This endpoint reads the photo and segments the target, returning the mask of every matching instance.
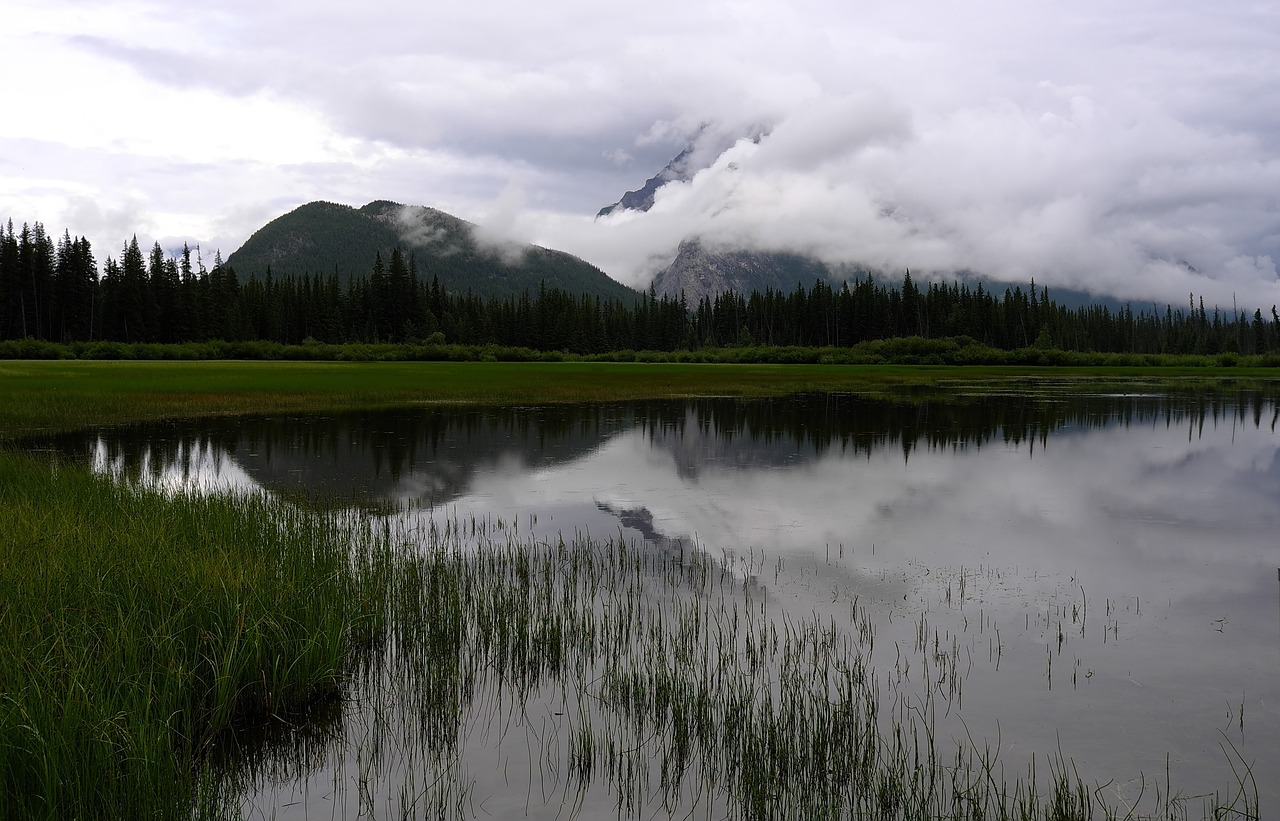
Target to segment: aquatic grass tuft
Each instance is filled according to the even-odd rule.
[[[1188,818],[1202,802],[1203,817],[1257,817],[1257,790],[1246,768],[1227,793],[1186,797],[1166,787],[1140,807],[1110,803],[1104,787],[1087,785],[1061,750],[1007,771],[998,744],[938,737],[939,715],[958,698],[958,653],[936,640],[923,619],[899,670],[876,669],[870,662],[875,630],[866,611],[853,603],[848,621],[771,612],[769,592],[755,581],[765,560],[714,559],[701,550],[581,535],[542,541],[522,537],[498,519],[403,518],[385,531],[391,541],[409,549],[395,569],[385,654],[356,688],[359,705],[336,755],[365,762],[357,776],[334,773],[334,783],[357,784],[355,803],[337,801],[334,811],[355,814],[373,794],[394,817],[473,817],[492,798],[466,776],[493,767],[502,774],[493,786],[508,801],[553,808],[569,817],[648,817],[1061,820],[1103,818]],[[909,685],[912,675],[934,684],[921,690]]]
[[[213,782],[207,771],[218,747],[240,729],[272,721],[297,721],[337,694],[355,656],[380,630],[384,613],[378,552],[366,550],[351,561],[352,522],[304,513],[262,496],[171,496],[94,477],[85,470],[0,451],[0,818],[182,817],[219,803],[200,791]]]

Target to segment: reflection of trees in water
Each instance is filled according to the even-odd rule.
[[[527,469],[538,469],[580,458],[613,435],[634,425],[634,417],[621,408],[595,405],[590,408],[564,407],[496,409],[443,408],[369,411],[334,416],[209,419],[128,427],[90,434],[68,435],[40,445],[73,454],[98,451],[98,461],[112,464],[123,476],[136,477],[180,474],[203,468],[216,473],[228,459],[259,483],[272,491],[300,499],[370,504],[410,490],[422,503],[444,503],[468,491],[476,472],[514,460]]]
[[[1202,435],[1206,425],[1231,424],[1276,429],[1280,408],[1272,399],[1244,392],[1234,396],[1178,396],[1061,394],[1050,396],[1008,394],[959,396],[942,400],[889,400],[837,394],[819,394],[750,401],[695,399],[680,403],[655,403],[640,406],[644,428],[653,441],[701,439],[724,454],[740,443],[759,453],[773,451],[781,458],[823,454],[834,448],[841,452],[868,455],[892,447],[901,449],[907,458],[917,448],[939,449],[977,447],[993,443],[1045,445],[1050,435],[1063,430],[1146,425],[1186,426],[1192,437]]]
[[[639,428],[655,448],[671,452],[682,475],[694,475],[706,465],[780,467],[805,461],[832,451],[869,456],[886,448],[900,449],[908,459],[913,450],[979,447],[993,443],[1045,445],[1050,435],[1066,430],[1139,425],[1185,426],[1191,438],[1220,423],[1275,429],[1280,408],[1272,399],[1249,393],[1226,396],[1091,395],[1064,393],[1047,396],[1011,394],[888,399],[821,393],[760,400],[709,399],[667,400],[618,404],[481,409],[437,408],[369,411],[335,416],[210,419],[131,427],[39,443],[73,455],[90,451],[130,478],[219,473],[229,460],[264,487],[293,498],[363,504],[407,496],[428,504],[443,504],[469,492],[477,472],[513,463],[527,471],[577,461],[620,433]]]

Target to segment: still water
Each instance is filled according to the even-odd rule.
[[[1270,399],[1247,395],[1219,398],[1045,393],[886,401],[833,394],[758,401],[698,400],[570,407],[404,410],[327,417],[240,419],[167,424],[67,437],[46,445],[90,460],[97,470],[165,487],[271,493],[320,510],[349,505],[385,518],[410,543],[435,527],[545,542],[586,537],[652,551],[703,554],[783,625],[811,621],[875,634],[862,648],[900,712],[928,709],[937,743],[997,753],[1004,774],[1016,778],[1058,756],[1111,806],[1147,801],[1168,788],[1186,795],[1229,791],[1243,782],[1257,792],[1264,818],[1280,810],[1280,408]],[[259,765],[245,782],[242,811],[253,819],[412,815],[413,799],[449,780],[449,804],[463,816],[666,815],[659,799],[626,805],[608,784],[581,793],[569,783],[565,721],[589,698],[543,689],[506,704],[499,693],[457,729],[462,741],[445,767],[384,724],[403,712],[358,695],[322,729],[299,729],[291,755]],[[726,799],[693,787],[675,805],[714,817],[732,810]]]

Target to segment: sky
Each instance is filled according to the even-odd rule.
[[[1250,0],[980,0],[965,4],[936,0],[747,0],[606,4],[581,0],[437,2],[290,0],[220,2],[8,0],[0,17],[0,73],[6,80],[0,119],[0,217],[90,238],[100,262],[134,236],[172,248],[186,241],[227,256],[264,223],[314,199],[359,206],[378,199],[435,207],[485,226],[493,234],[576,253],[627,284],[644,286],[691,235],[713,246],[781,249],[926,279],[970,271],[998,280],[1079,289],[1123,299],[1185,305],[1193,292],[1211,305],[1270,308],[1280,297],[1280,4]],[[594,219],[597,211],[640,185],[692,142],[706,167],[691,179],[665,185],[651,210]]]

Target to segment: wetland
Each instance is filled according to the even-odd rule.
[[[248,722],[217,739],[206,756],[207,805],[246,818],[569,816],[827,817],[1254,817],[1278,804],[1280,717],[1280,442],[1275,399],[1251,391],[1205,395],[1082,391],[1043,382],[1036,390],[984,390],[945,397],[915,390],[877,398],[829,393],[740,400],[707,398],[498,408],[439,407],[161,422],[28,440],[26,447],[167,497],[267,498],[293,515],[358,521],[361,535],[388,548],[381,611],[359,623],[379,625],[324,708]]]

